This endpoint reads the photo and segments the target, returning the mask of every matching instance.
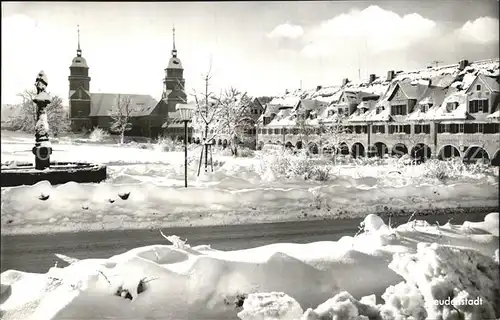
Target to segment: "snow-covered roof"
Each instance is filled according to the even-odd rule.
[[[500,119],[500,110],[498,110],[494,112],[486,117],[486,118],[491,119]]]
[[[477,76],[483,77],[487,85],[498,91],[498,83],[494,77],[499,75],[500,64],[499,58],[468,63],[470,64],[461,71],[458,64],[454,64],[405,72],[397,72],[392,81],[387,81],[387,77],[379,77],[371,82],[366,79],[357,83],[350,82],[342,87],[334,86],[311,90],[297,90],[272,100],[268,106],[276,106],[275,114],[285,106],[295,106],[294,111],[300,105],[303,110],[309,110],[317,115],[317,120],[327,122],[337,117],[336,113],[328,115],[332,105],[340,106],[339,102],[345,92],[349,99],[349,103],[359,103],[357,107],[367,111],[358,115],[357,111],[347,119],[351,121],[363,121],[380,122],[391,121],[389,100],[399,86],[407,98],[416,100],[417,104],[404,119],[409,120],[455,120],[473,118],[467,112],[466,97],[465,93]],[[277,117],[270,125],[294,124],[295,112],[287,116]],[[447,111],[447,102],[457,102],[458,106],[455,110]],[[419,106],[424,104],[433,104],[427,112],[422,112]],[[363,101],[363,99],[372,96],[379,96],[378,101]],[[489,119],[495,116],[488,116]],[[287,117],[292,120],[287,121]]]
[[[427,113],[426,119],[441,120],[465,120],[468,118],[467,105],[467,99],[466,95],[462,92],[454,92],[448,95],[444,100],[442,104],[435,108],[431,108]],[[448,110],[448,103],[458,103],[458,106],[452,111]]]

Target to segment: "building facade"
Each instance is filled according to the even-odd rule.
[[[335,149],[338,153],[355,157],[395,155],[399,156],[406,154],[422,160],[432,157],[442,159],[453,157],[460,157],[468,161],[475,161],[481,159],[498,163],[500,155],[499,124],[499,60],[494,60],[473,62],[461,61],[457,64],[404,73],[389,71],[386,77],[373,77],[358,84],[344,82],[339,88],[328,88],[329,92],[322,94],[320,89],[315,92],[299,92],[294,95],[302,101],[290,111],[284,113],[277,107],[278,113],[266,112],[259,121],[258,135],[259,147],[267,143],[284,145],[297,148],[307,147],[311,152]],[[305,138],[297,124],[297,117],[305,114],[310,125],[317,128]],[[326,126],[339,120],[341,128],[335,135],[322,133],[322,126]],[[315,112],[306,112],[305,107],[307,100],[316,100],[324,104],[316,104],[313,108]]]
[[[96,127],[110,131],[113,120],[111,116],[118,100],[122,97],[130,97],[130,116],[129,121],[132,125],[132,129],[126,133],[127,135],[154,138],[162,134],[174,134],[164,129],[164,123],[168,121],[170,114],[174,113],[176,104],[186,102],[185,83],[183,76],[183,66],[177,55],[175,44],[175,29],[173,29],[173,47],[168,65],[165,71],[165,76],[163,80],[163,89],[160,102],[149,95],[118,93],[90,93],[90,84],[89,67],[80,47],[80,39],[78,30],[78,43],[77,54],[70,67],[69,86],[69,101],[71,128],[73,132],[88,131]]]

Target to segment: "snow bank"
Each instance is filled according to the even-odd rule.
[[[101,184],[78,184],[71,182],[51,187],[46,180],[35,185],[2,189],[1,225],[3,234],[135,228],[155,228],[163,226],[178,226],[251,223],[304,219],[319,218],[339,218],[362,217],[372,213],[450,208],[459,206],[465,208],[497,205],[498,171],[493,167],[469,167],[447,164],[436,166],[432,162],[419,166],[406,166],[393,159],[373,160],[346,160],[344,164],[333,165],[326,159],[308,159],[303,154],[295,155],[281,152],[269,153],[258,152],[255,158],[233,158],[214,154],[214,171],[197,175],[199,152],[190,151],[188,161],[188,188],[184,189],[184,169],[183,152],[164,152],[134,147],[120,147],[112,145],[68,145],[58,144],[52,159],[62,161],[76,160],[103,163],[108,166],[109,178]],[[17,136],[2,136],[2,161],[32,161],[31,146],[32,138],[24,140]]]
[[[303,311],[297,301],[284,293],[271,292],[273,293],[261,293],[251,294],[244,300],[243,307],[244,309],[238,313],[238,317],[243,320],[294,320],[298,319],[302,316]]]
[[[475,228],[471,229],[449,223],[444,226],[430,225],[424,221],[415,220],[391,229],[380,217],[371,215],[364,220],[366,232],[334,242],[327,241],[304,244],[281,243],[243,250],[225,251],[215,250],[206,245],[192,246],[176,236],[165,236],[172,244],[141,247],[107,259],[78,260],[58,255],[64,260],[72,264],[65,268],[53,267],[45,274],[31,274],[10,270],[1,274],[1,282],[4,287],[0,307],[4,319],[61,319],[65,318],[94,319],[112,318],[157,319],[232,319],[237,315],[242,319],[346,319],[367,320],[379,315],[381,319],[422,319],[421,315],[448,312],[428,305],[432,299],[452,297],[456,299],[481,297],[485,301],[482,306],[460,309],[464,314],[489,316],[498,311],[493,307],[498,296],[498,264],[492,259],[498,251],[498,237]],[[386,300],[383,305],[377,305],[374,294]]]
[[[486,232],[499,236],[499,227],[500,229],[499,220],[499,214],[498,212],[495,212],[488,214],[482,222],[473,222],[467,221],[463,224],[463,228],[467,229],[474,228],[480,230],[486,231]]]
[[[308,308],[304,314],[296,319],[307,320],[331,320],[335,319],[356,320],[378,319],[387,320],[401,319],[410,320],[439,319],[496,319],[500,314],[500,290],[499,267],[490,254],[493,247],[486,246],[477,251],[477,245],[471,245],[474,241],[483,242],[477,238],[469,238],[469,243],[464,246],[462,241],[452,241],[452,238],[469,237],[475,235],[455,233],[455,237],[450,237],[453,231],[464,230],[463,226],[455,226],[448,224],[441,229],[427,224],[423,221],[417,221],[402,225],[395,229],[396,237],[392,238],[391,242],[380,246],[378,250],[386,250],[390,247],[394,250],[403,243],[408,243],[410,238],[416,239],[416,251],[406,250],[395,252],[388,267],[402,277],[404,281],[389,285],[382,295],[383,304],[376,304],[375,296],[366,296],[358,300],[346,291],[342,291],[315,308]],[[363,242],[367,248],[371,238],[367,234],[389,235],[385,223],[375,216],[368,216],[363,223],[367,230],[362,241],[359,236],[351,241]],[[495,214],[487,215],[484,222],[491,221]],[[427,238],[420,236],[424,232],[435,236]],[[253,311],[244,305],[246,315]],[[498,243],[495,243],[495,253],[498,257]],[[365,268],[371,268],[372,264],[365,264]],[[379,276],[378,271],[371,274]],[[493,236],[496,242],[499,236]],[[271,319],[286,319],[277,317]]]
[[[500,316],[500,289],[499,268],[490,255],[486,256],[474,250],[434,244],[427,244],[423,243],[418,246],[416,254],[396,254],[389,267],[404,277],[408,284],[416,286],[423,297],[427,317],[431,319],[448,319],[460,317],[467,319],[492,319]],[[476,305],[468,302],[476,300],[481,301]]]

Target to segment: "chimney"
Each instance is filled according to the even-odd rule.
[[[369,82],[370,84],[375,81],[376,77],[376,74],[370,74],[369,78]]]
[[[394,78],[395,73],[394,70],[391,70],[387,72],[387,81],[392,81]]]
[[[322,87],[323,86],[319,85],[316,87],[316,91],[318,91],[322,89]]]
[[[344,78],[342,81],[342,87],[344,87],[348,82],[349,84],[349,79],[348,78]]]
[[[467,60],[460,60],[459,63],[459,70],[461,71],[465,69],[465,66],[466,68],[469,64],[469,61]]]

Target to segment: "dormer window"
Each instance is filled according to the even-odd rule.
[[[328,117],[330,117],[334,115],[335,114],[334,110],[328,110]]]
[[[446,104],[446,111],[449,113],[457,109],[458,107],[458,102],[450,102]]]

